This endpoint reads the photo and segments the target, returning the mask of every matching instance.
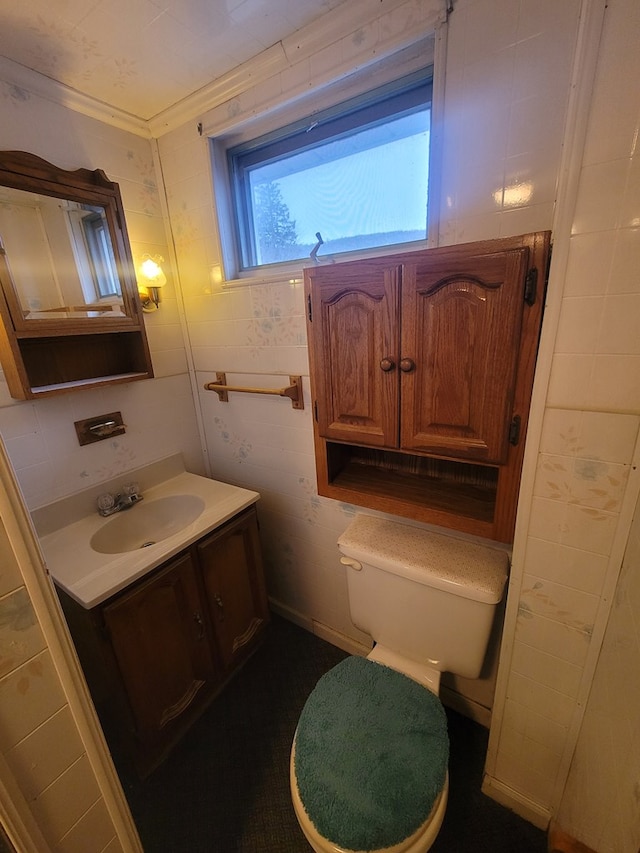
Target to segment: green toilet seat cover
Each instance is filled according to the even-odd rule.
[[[446,779],[449,749],[446,715],[438,696],[403,674],[365,658],[349,657],[323,676],[307,700],[299,721],[295,741],[294,769],[300,797],[306,812],[320,834],[339,846],[356,851],[375,850],[401,843],[426,821]]]

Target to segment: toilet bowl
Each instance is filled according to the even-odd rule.
[[[348,658],[323,677],[307,700],[297,728],[290,760],[290,781],[294,811],[305,836],[315,853],[348,853],[359,851],[393,853],[425,853],[433,845],[445,814],[448,792],[448,743],[446,719],[440,700],[431,691],[398,671],[371,659]]]
[[[365,851],[367,853],[427,853],[435,841],[442,823],[446,809],[448,789],[448,778],[436,803],[424,824],[414,833],[401,844],[374,850]],[[332,842],[320,835],[308,817],[300,799],[294,782],[292,786],[292,799],[297,819],[305,837],[313,850],[317,853],[353,853],[353,852]],[[364,850],[357,853],[365,853]]]
[[[358,514],[337,542],[345,565],[352,623],[372,637],[375,645],[368,658],[348,657],[322,677],[307,700],[298,723],[290,758],[290,778],[293,807],[302,830],[315,853],[426,853],[433,844],[444,818],[448,793],[448,742],[446,716],[438,696],[440,672],[449,671],[467,678],[479,677],[497,605],[501,601],[507,576],[507,552],[381,518]]]

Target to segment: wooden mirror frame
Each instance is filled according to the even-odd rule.
[[[70,171],[58,168],[37,156],[23,152],[0,151],[0,186],[52,197],[100,208],[108,227],[122,301],[118,311],[101,311],[102,307],[68,306],[45,318],[26,315],[10,270],[11,259],[0,247],[0,360],[10,395],[15,399],[34,399],[44,396],[95,387],[152,378],[153,371],[119,187],[100,170],[81,169]]]
[[[0,277],[6,303],[14,329],[18,331],[48,334],[62,324],[70,332],[74,331],[107,329],[112,331],[123,330],[139,325],[141,308],[122,201],[118,184],[110,181],[101,169],[64,170],[33,154],[17,151],[2,151],[0,155],[0,185],[20,190],[100,207],[105,211],[121,292],[123,314],[105,317],[67,316],[63,318],[29,318],[24,316],[16,284],[11,278],[6,262],[0,266]]]

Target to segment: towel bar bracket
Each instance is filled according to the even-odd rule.
[[[292,408],[300,410],[304,409],[304,405],[302,389],[302,377],[299,375],[289,375],[289,386],[275,389],[237,386],[228,385],[226,379],[226,374],[223,372],[216,372],[216,381],[207,383],[203,386],[207,390],[215,392],[221,402],[228,402],[228,392],[235,392],[250,393],[283,396],[290,399],[292,404]]]

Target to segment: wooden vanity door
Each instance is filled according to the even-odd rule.
[[[432,250],[403,268],[402,328],[403,337],[401,365],[407,369],[402,374],[401,449],[498,464],[506,462],[511,422],[529,255],[528,246],[482,253],[482,243],[468,246]]]
[[[257,640],[269,621],[269,612],[262,568],[262,560],[255,509],[251,509],[197,544],[197,549],[206,598],[219,656],[225,673],[233,669],[255,646]]]
[[[398,366],[399,340],[398,316],[399,296],[399,267],[371,260],[307,269],[305,275],[309,330],[309,352],[317,412],[318,433],[322,438],[381,447],[397,447],[399,431],[398,422]]]
[[[214,679],[214,669],[206,633],[205,615],[201,611],[201,607],[195,566],[188,553],[170,564],[151,579],[119,597],[103,609],[104,618],[135,722],[137,734],[143,742],[150,743],[165,738],[167,729],[193,706],[197,706],[210,695],[207,688]]]

